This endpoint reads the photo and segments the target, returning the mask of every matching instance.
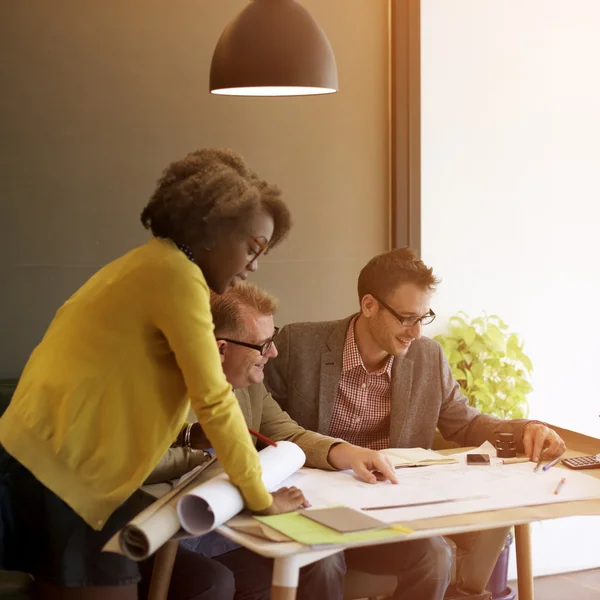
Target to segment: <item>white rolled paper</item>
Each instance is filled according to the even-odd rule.
[[[244,506],[243,499],[238,489],[230,481],[227,475],[222,474],[202,484],[191,490],[178,501],[177,510],[181,526],[189,533],[195,536],[203,535],[227,521],[243,510]],[[303,466],[306,459],[304,452],[295,443],[283,441],[277,443],[277,447],[269,446],[259,453],[262,470],[262,479],[268,491],[274,491],[280,484]]]
[[[123,552],[130,558],[137,560],[143,560],[150,556],[168,540],[175,536],[180,529],[180,525],[175,506],[166,504],[141,524],[132,521],[121,530],[119,541]]]
[[[207,465],[201,465],[195,474],[137,516],[131,521],[106,544],[103,550],[123,554],[134,560],[144,560],[170,539],[203,535],[222,524],[242,511],[244,507],[242,495],[226,474],[222,474],[196,486],[196,480]],[[304,452],[293,442],[280,441],[276,447],[268,446],[259,453],[263,482],[268,491],[275,491],[282,482],[301,468],[306,460]]]

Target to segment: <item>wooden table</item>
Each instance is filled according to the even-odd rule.
[[[237,531],[226,525],[217,528],[220,534],[261,555],[274,559],[274,567],[271,600],[295,600],[300,568],[347,548],[392,543],[430,537],[468,532],[507,526],[515,526],[515,548],[517,563],[518,600],[534,600],[530,522],[571,516],[600,515],[600,499],[522,507],[428,519],[410,522],[413,533],[405,538],[356,543],[324,550],[314,550],[295,542],[272,542],[250,534]],[[600,453],[600,440],[559,428],[555,428],[570,447],[564,457]],[[600,469],[586,472],[600,479]],[[237,517],[229,523],[242,524],[244,517]],[[457,449],[446,453],[460,452],[466,449]],[[564,469],[560,464],[553,468]]]

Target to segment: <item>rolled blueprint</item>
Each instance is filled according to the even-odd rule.
[[[178,501],[177,510],[180,523],[184,530],[195,536],[203,535],[225,522],[242,511],[244,504],[243,499],[238,489],[233,486],[225,474],[222,474],[191,490]],[[303,466],[306,458],[304,453],[296,444],[284,441],[278,442],[277,447],[269,446],[259,453],[262,470],[262,479],[268,491],[273,491],[286,479],[292,475]]]
[[[243,510],[244,506],[243,498],[237,487],[233,485],[226,474],[221,474],[210,480],[200,483],[202,471],[209,465],[209,461],[185,476],[175,488],[139,514],[112,538],[102,550],[123,554],[134,560],[143,560],[149,557],[168,540],[203,535],[222,524]],[[277,447],[269,446],[259,453],[263,481],[268,491],[275,491],[282,482],[301,468],[306,458],[304,453],[295,443],[283,441],[277,443]]]

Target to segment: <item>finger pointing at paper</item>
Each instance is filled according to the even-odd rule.
[[[383,453],[345,443],[339,443],[331,446],[328,456],[328,462],[335,468],[340,470],[353,469],[357,476],[362,480],[368,483],[374,483],[388,480],[395,484],[398,483],[394,469],[390,461]]]
[[[526,455],[536,463],[543,452],[543,459],[552,459],[562,455],[566,449],[565,443],[559,435],[553,430],[541,422],[531,421],[525,425],[523,437],[523,444]]]

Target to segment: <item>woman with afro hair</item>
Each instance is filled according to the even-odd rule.
[[[259,178],[236,153],[221,149],[202,149],[167,167],[141,216],[142,224],[153,233],[151,240],[98,270],[57,312],[43,339],[30,356],[11,402],[0,421],[0,568],[27,572],[35,577],[37,598],[105,598],[129,600],[137,599],[138,565],[123,556],[100,552],[107,540],[153,500],[138,489],[182,429],[190,404],[226,472],[241,492],[249,509],[266,514],[292,511],[306,504],[301,492],[293,487],[269,494],[262,483],[259,460],[237,401],[223,373],[214,336],[209,300],[211,292],[222,293],[256,270],[258,258],[283,240],[291,226],[290,215],[276,187]]]

